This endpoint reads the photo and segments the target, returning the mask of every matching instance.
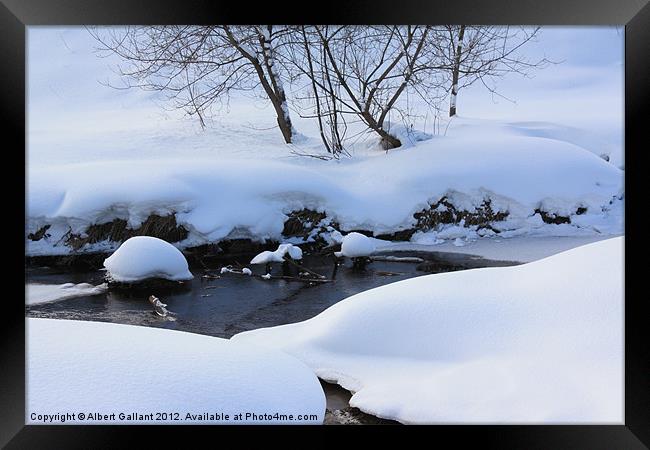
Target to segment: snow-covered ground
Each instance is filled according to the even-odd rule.
[[[29,318],[27,322],[27,375],[26,424],[62,424],[60,413],[74,413],[76,417],[64,419],[66,424],[176,424],[263,423],[320,424],[324,420],[325,396],[317,378],[302,362],[282,352],[212,337],[162,329],[103,323]],[[216,413],[229,415],[228,419],[215,417]],[[101,419],[91,418],[90,413],[103,415]],[[120,413],[133,418],[120,419]],[[234,417],[241,413],[240,420]]]
[[[623,238],[619,237],[583,246],[525,265],[502,268],[488,268],[424,276],[395,283],[353,295],[306,322],[255,330],[236,335],[230,340],[282,350],[304,361],[321,378],[335,382],[354,392],[350,404],[372,414],[409,423],[623,423]]]
[[[95,56],[92,37],[82,28],[28,27],[27,234],[45,235],[40,241],[27,240],[27,255],[67,254],[72,250],[63,243],[70,233],[84,237],[89,225],[122,219],[135,228],[151,215],[173,215],[189,232],[187,239],[173,245],[181,249],[227,238],[279,239],[289,213],[305,208],[325,212],[326,242],[340,243],[349,230],[367,230],[380,234],[412,229],[418,213],[445,198],[455,209],[472,212],[488,203],[494,212],[508,215],[488,228],[450,224],[415,233],[410,242],[394,243],[348,235],[348,255],[399,249],[462,252],[496,259],[532,262],[523,266],[481,269],[420,277],[357,294],[306,322],[236,335],[231,341],[170,331],[109,324],[28,319],[28,412],[47,414],[68,411],[147,413],[172,409],[189,412],[316,414],[321,424],[326,401],[313,372],[356,392],[351,404],[376,415],[408,423],[491,422],[622,422],[622,237],[624,212],[623,92],[623,41],[620,29],[546,27],[529,49],[531,60],[542,56],[561,63],[536,72],[531,79],[506,74],[499,82],[499,98],[477,85],[462,90],[458,99],[459,117],[449,120],[442,111],[424,110],[416,98],[403,98],[414,114],[409,123],[391,123],[404,145],[387,153],[378,149],[377,138],[364,132],[348,144],[351,157],[327,161],[298,155],[324,155],[315,121],[291,115],[299,135],[291,145],[284,144],[272,109],[266,100],[236,92],[207,123],[207,129],[167,105],[159,93],[112,89],[105,84],[120,85],[112,70],[119,60]],[[188,277],[186,260],[169,245],[173,267],[154,267],[160,253],[138,250],[134,254],[114,255],[113,275],[125,279],[154,273]],[[45,286],[29,284],[28,304],[99,292],[100,286]],[[120,244],[106,241],[84,246],[83,251],[115,251]],[[570,218],[570,224],[546,224],[540,212]],[[288,246],[259,258],[278,259]],[[298,357],[312,368],[270,347],[279,348]],[[359,133],[358,124],[350,123],[350,136]],[[555,255],[578,245],[604,240]]]
[[[71,283],[59,284],[61,285],[28,283],[26,286],[26,294],[25,301],[26,305],[31,305],[56,301],[80,296],[95,295],[105,292],[106,288],[105,283],[94,287],[92,284],[84,283],[75,284]]]
[[[510,75],[499,81],[500,92],[515,103],[488,94],[477,85],[463,90],[458,98],[460,116],[449,122],[443,115],[436,120],[414,99],[408,99],[415,112],[411,135],[402,123],[396,123],[405,146],[387,153],[377,150],[377,139],[365,133],[349,145],[353,157],[331,162],[295,155],[299,153],[323,154],[315,121],[293,116],[293,122],[300,135],[293,145],[284,145],[272,110],[265,100],[235,93],[211,119],[205,131],[178,111],[164,110],[166,104],[158,93],[112,89],[104,84],[120,84],[112,70],[119,61],[114,58],[98,58],[93,52],[94,41],[83,28],[30,28],[28,34],[28,234],[50,224],[45,239],[27,242],[29,255],[69,253],[63,238],[68,232],[83,234],[88,225],[121,218],[134,228],[150,214],[176,213],[178,223],[190,230],[188,239],[176,245],[182,248],[226,238],[280,239],[283,223],[290,211],[303,208],[322,210],[344,230],[364,229],[380,233],[397,231],[414,226],[413,214],[444,196],[457,207],[471,210],[488,198],[495,211],[508,211],[509,217],[497,226],[503,236],[605,236],[623,233],[623,193],[622,34],[613,28],[546,28],[530,49],[532,58],[544,56],[561,63],[536,72],[531,80]],[[477,228],[452,226],[413,236],[413,243],[470,242],[478,239]],[[552,225],[543,223],[535,209],[570,217],[572,224]],[[82,248],[86,251],[113,251],[118,244],[103,241]],[[587,208],[586,214],[576,215],[578,209]],[[610,163],[598,157],[609,154]]]
[[[306,208],[324,211],[344,229],[366,229],[379,233],[394,232],[415,225],[413,214],[446,197],[457,209],[472,211],[487,200],[495,212],[507,212],[510,216],[496,227],[509,236],[534,233],[545,235],[617,234],[622,232],[623,171],[573,144],[559,140],[521,135],[503,126],[482,121],[457,120],[458,127],[466,130],[424,141],[410,147],[338,163],[311,159],[298,161],[221,159],[163,159],[156,161],[109,161],[30,168],[28,192],[29,233],[49,223],[48,237],[28,244],[28,254],[44,254],[70,251],[59,242],[68,231],[83,234],[87,226],[120,218],[135,228],[151,214],[176,214],[176,220],[191,232],[181,246],[199,245],[229,237],[251,237],[255,239],[279,239],[289,211]],[[571,217],[572,225],[553,225],[544,223],[537,209],[553,214]],[[467,237],[478,237],[475,228],[462,228],[461,234]],[[578,208],[586,208],[586,213],[577,216]]]
[[[105,84],[119,86],[123,84],[115,72],[119,59],[112,57],[98,58],[94,50],[97,44],[83,27],[29,26],[27,30],[28,84],[28,168],[47,165],[110,160],[157,159],[174,157],[241,158],[288,158],[288,152],[277,129],[273,108],[260,97],[234,97],[226,101],[205,130],[201,130],[195,118],[184,118],[182,113],[171,110],[157,92],[112,89]],[[543,128],[550,128],[570,142],[576,142],[598,155],[610,151],[614,165],[620,167],[623,160],[623,62],[624,58],[623,29],[611,27],[561,27],[545,26],[536,40],[526,45],[526,56],[533,60],[545,57],[559,63],[532,73],[530,78],[508,73],[498,81],[499,96],[486,91],[480,83],[460,91],[458,99],[458,114],[468,117],[491,118],[504,123],[518,122],[530,132],[543,133]],[[443,110],[436,120],[432,112],[413,111],[421,117],[413,118],[413,128],[431,134],[444,134],[446,129],[445,105],[441,105]],[[319,144],[317,127],[314,121],[303,119],[294,113],[292,119],[297,130],[308,139],[299,145]],[[359,155],[365,146],[363,136],[353,150]],[[409,100],[411,109],[418,97],[412,96]]]

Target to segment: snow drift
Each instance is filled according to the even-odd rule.
[[[354,295],[309,320],[299,323],[241,333],[231,339],[236,342],[253,343],[284,351],[304,361],[321,378],[335,382],[354,392],[350,404],[369,413],[407,423],[622,423],[623,416],[623,238],[614,238],[573,249],[526,265],[501,268],[487,268],[419,277],[391,284]]]
[[[106,284],[102,284],[95,286],[88,283],[80,283],[78,284],[68,283],[57,285],[29,283],[26,286],[26,304],[29,305],[51,302],[75,297],[100,294],[106,291]]]
[[[107,276],[114,281],[123,282],[132,282],[152,278],[160,278],[177,281],[193,279],[193,276],[189,270],[187,261],[182,253],[174,246],[160,239],[147,236],[136,236],[127,240],[108,258],[104,262],[104,266],[107,270]]]
[[[30,414],[55,414],[63,412],[106,414],[116,413],[116,420],[73,420],[65,423],[119,423],[123,424],[146,423],[152,424],[261,423],[321,424],[324,418],[325,397],[317,378],[303,363],[283,353],[213,337],[160,329],[107,323],[29,318],[27,322],[27,395],[26,420],[28,424],[41,423]],[[242,420],[233,420],[234,415],[247,412],[261,415],[292,414],[295,420],[255,420],[243,416]],[[167,411],[167,419],[122,421],[117,416],[120,412],[130,414],[148,414]],[[194,415],[220,413],[229,414],[230,420],[198,420],[185,418],[187,413]],[[316,415],[318,419],[296,420],[299,415]],[[178,412],[181,420],[175,421],[168,413]]]
[[[381,234],[411,228],[416,223],[413,214],[444,198],[459,209],[473,211],[488,199],[494,211],[508,212],[508,218],[499,226],[502,231],[514,233],[518,230],[527,233],[537,230],[546,235],[567,234],[567,229],[590,234],[622,232],[622,216],[623,172],[587,150],[562,140],[523,134],[521,130],[488,122],[458,119],[446,137],[435,137],[406,148],[338,162],[315,160],[264,159],[210,158],[112,161],[29,168],[28,205],[28,233],[34,233],[45,225],[51,225],[46,236],[37,241],[28,240],[28,255],[69,252],[59,241],[68,232],[83,234],[89,225],[122,219],[135,228],[151,214],[175,214],[177,222],[189,231],[189,236],[178,246],[187,247],[234,237],[280,240],[284,222],[289,212],[305,208],[324,212],[345,230],[368,230]],[[550,225],[543,222],[537,210],[573,218],[571,225]],[[86,250],[108,250],[101,244],[94,244]]]

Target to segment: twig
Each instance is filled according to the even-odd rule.
[[[372,256],[369,258],[373,261],[381,261],[394,262],[415,263],[419,263],[424,262],[424,259],[417,257],[408,257],[386,256]]]
[[[253,274],[253,276],[259,278],[267,280],[272,279],[280,279],[288,281],[298,281],[312,283],[328,283],[334,280],[327,279],[305,278],[286,276],[270,276],[269,278],[265,278],[261,275]]]
[[[202,277],[202,278],[213,279],[217,279],[221,278],[220,276],[208,274],[204,274]]]
[[[293,265],[299,269],[309,273],[321,279],[327,278],[323,275],[317,273],[307,268],[302,266],[294,261],[290,258],[285,255],[284,254],[283,258],[285,261]]]

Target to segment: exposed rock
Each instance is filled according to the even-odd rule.
[[[464,221],[465,226],[477,225],[477,229],[488,228],[498,233],[498,231],[492,227],[493,223],[505,220],[510,213],[501,211],[495,212],[492,207],[490,198],[485,200],[480,206],[476,207],[474,211],[458,210],[445,196],[436,203],[430,205],[430,207],[414,214],[414,217],[417,221],[415,228],[419,231],[428,231],[434,229],[441,224],[458,224]]]
[[[572,223],[570,217],[565,216],[561,216],[554,213],[549,213],[538,208],[535,211],[535,213],[539,213],[543,221],[548,224],[564,224],[564,223],[568,224]]]
[[[375,237],[379,239],[393,241],[409,241],[414,233],[417,231],[415,228],[413,228],[402,230],[390,233],[379,234]]]
[[[326,213],[307,209],[303,209],[298,211],[293,211],[288,214],[288,219],[285,221],[282,235],[286,237],[298,237],[307,238],[314,229],[319,225],[322,220],[326,218]]]
[[[101,224],[94,224],[89,226],[83,235],[79,234],[70,233],[64,243],[74,250],[78,250],[86,245],[101,242],[107,240],[115,242],[122,242],[131,237],[131,233],[127,229],[127,221],[122,219],[117,219]]]
[[[399,422],[370,415],[365,413],[359,409],[354,407],[346,407],[346,408],[334,410],[327,409],[325,413],[324,424],[327,425],[390,425],[399,425]]]
[[[230,240],[223,240],[218,242],[218,246],[222,251],[226,255],[232,256],[237,255],[246,255],[259,253],[266,250],[275,250],[279,244],[277,241],[272,240],[268,240],[265,242],[257,242],[250,239],[232,239]]]
[[[169,242],[178,242],[184,240],[188,235],[188,230],[181,225],[177,224],[175,215],[161,216],[153,214],[148,217],[138,228],[133,229],[128,227],[127,221],[123,219],[116,219],[106,223],[90,225],[83,234],[78,234],[70,233],[64,243],[74,250],[78,250],[87,245],[105,241],[109,241],[121,243],[134,236],[150,236],[159,238]]]
[[[141,225],[138,229],[134,230],[134,235],[142,235],[156,237],[164,240],[168,242],[179,242],[187,238],[188,234],[188,230],[183,226],[177,224],[176,217],[174,214],[166,216],[150,215]]]
[[[50,235],[46,233],[47,231],[51,226],[50,224],[44,226],[39,229],[34,233],[29,233],[27,237],[30,240],[34,241],[38,241],[44,238],[45,237],[50,237]]]

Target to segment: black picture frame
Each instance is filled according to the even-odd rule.
[[[495,0],[480,3],[467,0],[417,2],[412,0],[393,1],[327,2],[318,11],[303,3],[294,6],[287,2],[257,6],[240,2],[221,2],[201,0],[119,0],[107,2],[83,0],[0,0],[0,52],[1,58],[0,109],[5,131],[5,182],[11,181],[11,194],[15,196],[14,216],[3,220],[10,228],[4,239],[18,243],[24,241],[24,220],[15,212],[25,208],[25,171],[14,169],[9,159],[26,150],[26,90],[25,40],[26,26],[35,25],[129,24],[288,23],[402,24],[443,23],[571,25],[625,25],[625,190],[626,202],[625,225],[625,291],[625,419],[622,425],[529,425],[402,427],[301,427],[323,435],[342,432],[347,436],[358,433],[383,439],[391,435],[424,431],[425,442],[433,444],[450,437],[456,445],[471,443],[487,447],[533,449],[542,448],[636,449],[650,447],[650,349],[647,322],[647,296],[642,288],[643,277],[631,275],[634,261],[642,261],[644,224],[641,216],[647,209],[642,196],[648,149],[644,113],[648,106],[650,51],[650,7],[645,0],[581,0],[570,2],[559,0]],[[198,444],[197,433],[210,434],[221,441],[233,433],[249,436],[253,430],[275,435],[287,427],[237,427],[111,426],[25,426],[25,310],[18,298],[24,290],[24,245],[17,244],[14,249],[16,261],[5,274],[17,293],[3,299],[3,349],[0,361],[1,382],[0,387],[0,444],[12,448],[90,448],[131,446],[135,437],[144,438],[149,446],[179,440],[187,445]]]

